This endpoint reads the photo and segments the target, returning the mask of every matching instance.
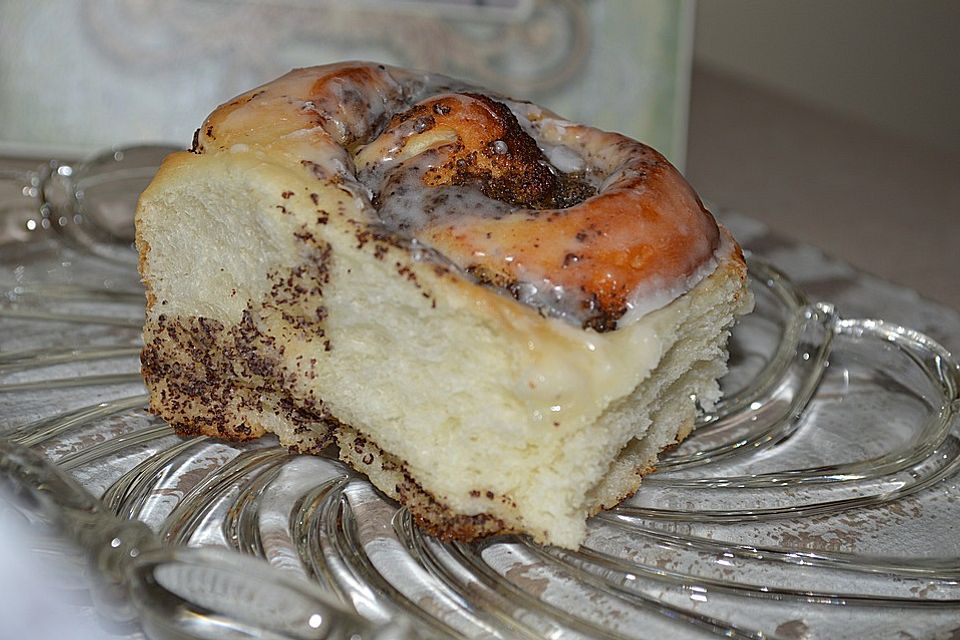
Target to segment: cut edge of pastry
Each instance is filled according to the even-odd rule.
[[[589,438],[589,431],[631,433],[612,456],[590,453],[606,466],[578,502],[558,505],[565,513],[532,526],[525,514],[531,504],[551,501],[549,483],[543,483],[520,504],[509,492],[494,492],[481,481],[465,495],[448,495],[429,486],[430,469],[388,449],[365,425],[350,425],[350,419],[319,397],[284,395],[285,381],[270,379],[282,374],[268,361],[277,351],[276,339],[292,330],[287,322],[266,328],[243,307],[223,309],[202,290],[191,304],[180,295],[173,315],[166,312],[170,284],[152,288],[142,361],[154,411],[184,433],[244,440],[275,432],[284,446],[312,454],[335,442],[342,460],[368,477],[382,492],[404,504],[423,527],[444,539],[468,540],[499,533],[524,532],[537,541],[575,549],[586,535],[585,520],[590,515],[613,506],[637,490],[643,475],[653,471],[660,451],[679,442],[690,432],[699,402],[707,406],[719,397],[718,379],[725,371],[725,346],[733,320],[748,309],[751,297],[745,286],[746,266],[738,246],[724,229],[725,250],[716,269],[688,293],[630,326],[606,335],[564,326],[561,320],[540,317],[510,299],[466,281],[435,273],[433,267],[392,246],[401,273],[415,273],[416,285],[406,294],[424,313],[434,300],[441,307],[452,301],[464,312],[463,295],[485,310],[484,323],[502,314],[519,314],[521,325],[530,324],[534,332],[586,335],[605,341],[615,334],[653,332],[664,348],[652,363],[652,373],[628,393],[610,402],[596,419],[568,437]],[[334,228],[305,248],[300,242],[287,261],[333,252],[332,260],[364,260],[364,252],[378,249],[343,245],[342,229]],[[194,191],[193,183],[183,182],[176,165],[159,185],[160,199],[173,198],[162,206],[169,215],[186,215],[171,203]],[[263,284],[257,277],[247,278],[253,288],[240,296],[261,305],[271,282],[284,282],[304,269],[294,261]],[[323,352],[325,340],[333,339],[335,353],[344,334],[323,332],[321,323],[311,329],[321,332],[309,340],[311,347]],[[206,268],[229,271],[234,252],[225,247]],[[263,190],[270,190],[283,171],[274,175],[260,166]],[[145,270],[150,273],[149,237],[139,236]],[[272,230],[280,244],[299,227],[290,221],[282,232]],[[245,206],[261,212],[272,208],[256,198]],[[222,195],[204,205],[226,213]],[[147,193],[143,207],[157,206],[156,193]],[[210,163],[202,157],[187,157],[183,165]],[[283,203],[295,212],[302,209],[293,198]],[[172,289],[190,287],[194,284],[180,280]],[[198,229],[187,229],[185,237],[202,234]],[[390,287],[412,284],[405,277]],[[229,183],[213,187],[230,193]],[[202,170],[189,175],[202,182]],[[250,174],[228,165],[228,172]],[[173,188],[167,195],[162,188],[165,181]],[[294,216],[267,214],[281,220]],[[328,303],[322,295],[314,303]]]

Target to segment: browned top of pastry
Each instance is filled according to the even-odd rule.
[[[240,145],[276,150],[297,161],[318,180],[336,181],[365,201],[369,225],[417,240],[433,248],[480,283],[496,287],[541,311],[599,331],[613,330],[627,313],[659,307],[690,289],[715,266],[720,240],[718,226],[681,175],[656,150],[624,136],[572,123],[536,106],[488,93],[444,77],[368,63],[347,63],[296,70],[218,108],[199,131],[193,149],[199,153],[228,151]]]

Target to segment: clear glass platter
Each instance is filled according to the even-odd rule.
[[[943,346],[923,333],[890,322],[845,317],[830,303],[812,301],[757,252],[748,258],[757,310],[738,324],[731,341],[731,372],[722,380],[726,398],[623,504],[592,519],[586,544],[576,553],[537,545],[522,537],[497,537],[474,544],[443,543],[418,530],[408,513],[334,458],[292,455],[269,439],[245,445],[175,435],[167,424],[146,412],[138,361],[143,305],[132,242],[132,205],[165,148],[118,150],[76,167],[51,163],[42,171],[0,173],[19,188],[0,205],[0,475],[47,552],[92,561],[89,584],[98,616],[135,626],[115,628],[117,636],[171,638],[461,637],[466,638],[846,638],[955,637],[960,631],[960,445],[960,367]]]

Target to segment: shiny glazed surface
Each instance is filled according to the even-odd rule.
[[[634,309],[644,312],[665,304],[691,288],[711,268],[720,243],[719,227],[683,178],[657,151],[623,136],[571,123],[533,105],[487,94],[448,78],[366,63],[347,63],[296,70],[218,108],[197,132],[194,152],[252,152],[300,166],[319,180],[339,183],[359,200],[371,224],[431,246],[475,280],[498,289],[541,311],[599,331],[616,329],[618,321]]]

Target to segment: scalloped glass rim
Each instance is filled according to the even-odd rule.
[[[915,627],[960,615],[960,550],[906,540],[894,551],[833,542],[846,536],[844,518],[881,525],[889,509],[958,493],[960,369],[949,353],[926,335],[881,321],[841,318],[829,303],[811,302],[776,269],[751,255],[749,265],[758,308],[734,331],[730,374],[723,381],[727,394],[682,446],[666,456],[635,497],[591,520],[588,541],[578,553],[539,547],[520,537],[497,537],[472,545],[439,542],[418,530],[407,511],[386,498],[336,460],[291,455],[269,440],[243,445],[174,436],[169,426],[142,411],[146,400],[135,369],[141,299],[134,279],[109,287],[35,279],[18,282],[0,305],[0,322],[38,321],[62,330],[62,341],[0,354],[0,392],[27,404],[48,397],[51,410],[15,426],[0,447],[2,469],[33,502],[30,507],[61,523],[93,557],[109,589],[128,594],[145,629],[154,637],[351,637],[412,637],[418,633],[472,637],[618,637],[625,635],[759,637],[779,634],[776,621],[800,615],[808,632],[853,638],[875,618],[891,629],[907,618]],[[68,255],[81,271],[99,260],[121,275],[133,265],[128,239],[99,223],[88,199],[81,229],[58,234],[49,256]],[[72,175],[95,186],[117,181],[119,202],[131,187],[109,156]],[[270,562],[272,569],[232,552],[195,547],[226,547]],[[99,327],[95,345],[76,338],[91,327]],[[124,613],[116,598],[97,598],[101,606]],[[82,402],[92,388],[110,396],[100,402]],[[943,521],[920,508],[918,518],[934,527]],[[800,544],[800,524],[812,531]],[[263,610],[244,608],[254,598]],[[128,178],[146,175],[141,166]]]

